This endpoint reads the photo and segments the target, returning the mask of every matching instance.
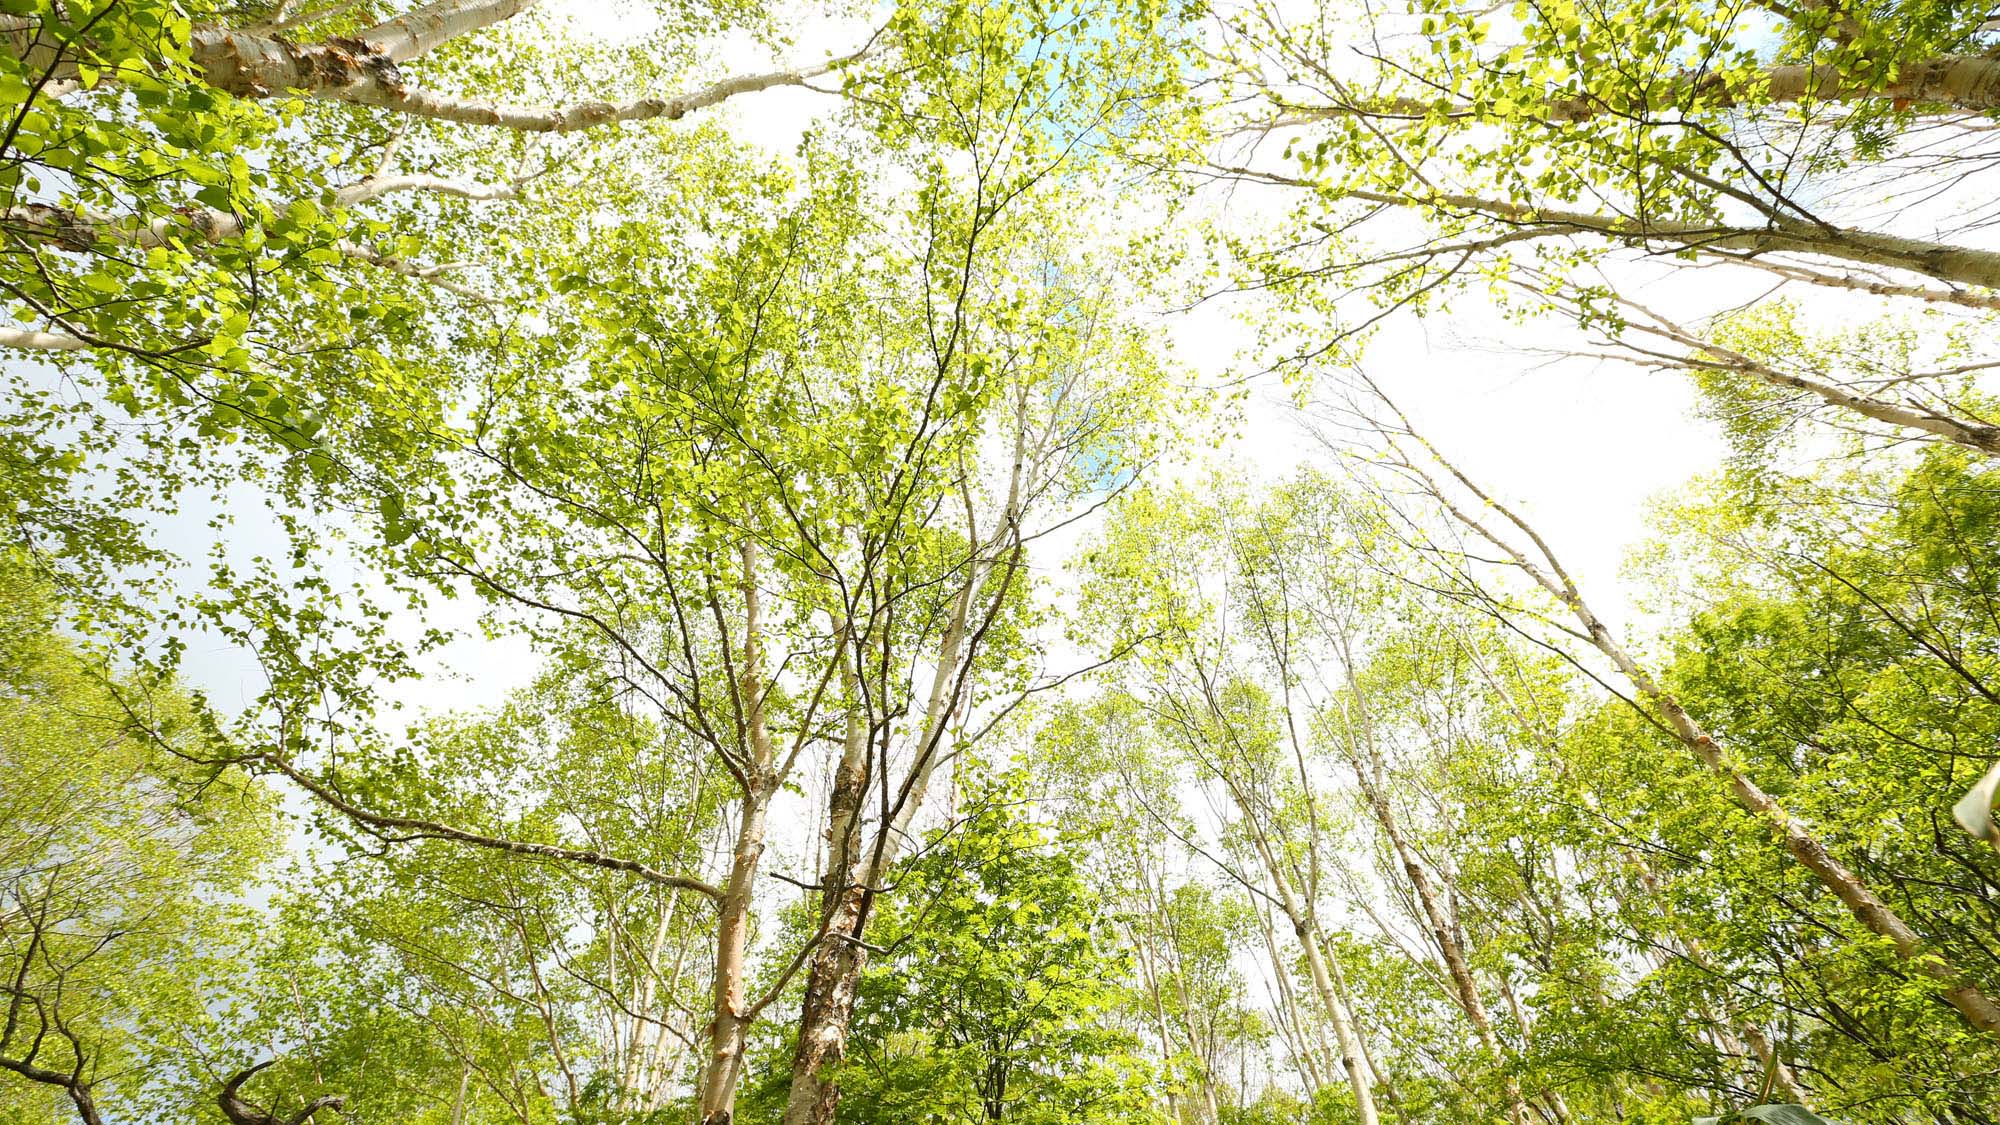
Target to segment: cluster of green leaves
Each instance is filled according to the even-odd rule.
[[[60,1119],[76,1112],[65,1083],[78,1083],[106,1116],[191,1119],[213,1105],[216,1078],[239,1070],[246,1044],[234,1038],[246,1008],[260,1000],[252,965],[260,944],[260,913],[243,899],[286,842],[272,795],[236,769],[211,766],[212,735],[185,695],[172,685],[110,676],[95,655],[59,633],[53,594],[15,552],[0,554],[0,820],[0,1119],[13,1125]]]
[[[1036,821],[1023,777],[1003,775],[973,779],[962,791],[963,812],[897,872],[895,905],[875,924],[872,940],[883,947],[864,979],[857,1007],[855,1044],[844,1076],[843,1118],[864,1122],[1136,1123],[1158,1121],[1136,1035],[1120,1024],[1132,967],[1113,917],[1089,881],[1082,851],[1091,841],[1063,837]]]
[[[1978,376],[1989,361],[1984,342],[1991,335],[1985,317],[1957,317],[1933,308],[1914,315],[1892,316],[1854,326],[1837,326],[1809,314],[1797,299],[1771,299],[1718,320],[1708,334],[1717,346],[1784,373],[1950,415],[1978,419],[1990,413]],[[1828,430],[1851,430],[1850,451],[1862,452],[1881,442],[1856,418],[1830,408],[1817,396],[1749,378],[1723,364],[1691,371],[1701,397],[1700,413],[1720,427],[1732,453],[1735,485],[1753,493],[1765,471],[1802,447],[1831,446]]]
[[[1471,592],[1455,563],[1411,549],[1392,514],[1328,479],[1308,475],[1269,490],[1136,494],[1091,549],[1084,626],[1096,637],[1156,636],[1117,676],[1129,699],[1064,732],[1066,767],[1104,776],[1166,831],[1165,849],[1217,874],[1252,906],[1271,893],[1245,855],[1260,838],[1328,918],[1367,905],[1366,922],[1332,945],[1374,1060],[1383,1110],[1419,1120],[1481,1120],[1506,1111],[1509,1085],[1582,1121],[1604,1113],[1663,1123],[1752,1105],[1774,1053],[1822,1112],[1847,1121],[1894,1121],[1903,1113],[1968,1114],[1982,1101],[1995,1046],[1938,1001],[1938,983],[1911,973],[1647,716],[1520,637],[1533,609]],[[1668,686],[1752,776],[1903,910],[1920,934],[1984,985],[1999,972],[1985,947],[1994,856],[1951,824],[1949,806],[1992,762],[1994,707],[1991,467],[1967,449],[1934,447],[1859,469],[1726,476],[1672,517],[1676,577],[1693,580],[1660,641]],[[1446,888],[1453,927],[1490,1007],[1502,1053],[1481,1049],[1436,957],[1412,948],[1400,927],[1425,925],[1403,858],[1360,790],[1381,790],[1432,884]],[[1271,946],[1271,967],[1308,998],[1312,979],[1297,954]],[[1180,762],[1157,783],[1125,761]],[[1180,807],[1203,779],[1219,790],[1195,810]]]
[[[1912,108],[1878,94],[1914,73],[1982,55],[1981,11],[1923,0],[1743,8],[1691,0],[1537,1],[1480,13],[1422,0],[1375,28],[1409,36],[1367,76],[1331,60],[1360,12],[1328,5],[1306,22],[1254,3],[1193,51],[1192,12],[1158,0],[898,5],[840,114],[780,161],[719,131],[675,126],[536,146],[302,98],[221,94],[192,61],[198,34],[279,19],[290,5],[14,0],[0,24],[0,293],[15,322],[82,345],[8,371],[0,428],[0,918],[0,1123],[48,1120],[73,1087],[127,1116],[212,1116],[216,1083],[275,1049],[246,1094],[281,1115],[330,1090],[361,1120],[678,1121],[712,1036],[716,890],[701,881],[719,838],[813,787],[858,745],[880,854],[904,847],[899,802],[952,762],[959,814],[868,887],[873,929],[826,938],[810,897],[753,917],[756,981],[775,988],[822,939],[871,950],[842,1079],[851,1120],[1346,1122],[1363,1110],[1334,1034],[1357,1036],[1385,1119],[1682,1122],[1705,1111],[1774,1123],[1804,1112],[1748,1104],[1774,1050],[1820,1107],[1847,1120],[1985,1122],[2000,1057],[1643,717],[1492,622],[1533,630],[1530,605],[1467,595],[1460,563],[1408,546],[1403,516],[1311,473],[1273,489],[1158,487],[1128,497],[1087,558],[1072,640],[1112,661],[1101,695],[1055,714],[1030,754],[1067,813],[1058,832],[1024,775],[976,773],[974,744],[1041,674],[1049,611],[1028,565],[1029,544],[1133,483],[1176,426],[1158,343],[1134,323],[1151,264],[1092,224],[1119,207],[1117,158],[1186,157],[1211,63],[1308,130],[1279,179],[1309,188],[1294,242],[1251,263],[1261,282],[1360,276],[1328,209],[1355,199],[1420,208],[1451,249],[1384,257],[1380,296],[1418,305],[1471,261],[1555,231],[1706,250],[1669,229],[1814,226],[1800,189],[1886,155]],[[1993,986],[1995,860],[1945,816],[2000,738],[2000,480],[1968,449],[1926,450],[1843,476],[1789,477],[1773,467],[1805,399],[1716,370],[1699,379],[1741,456],[1658,555],[1706,579],[1657,642],[1664,678],[1735,758],[1975,982]],[[412,71],[495,100],[660,94],[718,28],[778,39],[761,3],[665,3],[628,43],[443,48]],[[1760,363],[1904,396],[1911,367],[1942,367],[1935,401],[1973,416],[1978,326],[1817,335],[1785,304],[1720,324],[1716,341]],[[446,635],[431,611],[466,593],[486,630],[524,634],[545,664],[529,687],[471,713],[390,729],[380,703]],[[191,578],[146,533],[192,487],[268,502],[280,547]],[[267,680],[242,716],[223,715],[168,675],[198,630],[255,653]],[[406,167],[512,185],[490,208],[424,190],[342,206],[340,191]],[[327,794],[297,841],[247,768],[272,769]],[[791,1042],[768,1030],[745,1117],[776,1112]],[[362,2],[303,16],[314,38],[352,33],[404,7]],[[1481,1030],[1431,946],[1462,945],[1492,1026]],[[1293,293],[1308,332],[1336,306],[1311,285]],[[1576,300],[1586,322],[1620,328],[1605,291]],[[1589,256],[1568,243],[1542,251],[1551,278]],[[1445,926],[1413,886],[1422,870],[1443,890]]]
[[[50,361],[81,377],[89,398],[139,418],[181,420],[205,443],[227,443],[246,429],[312,459],[301,463],[322,475],[334,469],[320,434],[333,418],[367,416],[351,384],[377,383],[428,336],[431,303],[422,293],[354,268],[342,246],[362,243],[389,258],[419,255],[424,233],[418,223],[350,218],[333,200],[338,164],[387,136],[294,99],[242,100],[210,88],[188,56],[190,37],[199,26],[226,25],[241,14],[226,5],[152,2],[76,5],[47,2],[9,6],[9,51],[0,51],[0,82],[11,110],[0,144],[0,209],[7,217],[0,273],[15,326],[52,331],[94,344],[87,354],[53,353]]]
[[[1512,684],[1510,711],[1539,696],[1523,738],[1490,733],[1454,746],[1419,790],[1448,794],[1458,812],[1435,846],[1450,850],[1468,897],[1465,925],[1502,965],[1531,976],[1538,1050],[1523,1062],[1594,1083],[1617,1083],[1611,1075],[1649,1075],[1676,1092],[1653,1102],[1663,1116],[1692,1112],[1684,1091],[1710,1088],[1724,1111],[1747,1104],[1757,1087],[1741,1036],[1702,1034],[1704,1024],[1763,1028],[1829,1117],[1888,1121],[1903,1113],[1961,1114],[1984,1102],[1993,1044],[1936,1001],[1937,985],[1903,970],[1886,944],[1860,931],[1843,906],[1779,851],[1706,772],[1624,703],[1584,705],[1571,688],[1533,692]],[[1993,707],[1984,655],[1992,649],[1989,553],[1991,468],[1962,450],[1936,450],[1863,469],[1799,477],[1765,471],[1752,491],[1722,482],[1670,516],[1673,537],[1694,567],[1697,589],[1675,607],[1688,614],[1662,638],[1671,691],[1731,747],[1737,765],[1786,804],[1874,886],[1892,888],[1897,907],[1942,955],[1961,958],[1975,981],[1993,982],[1996,969],[1980,935],[1989,927],[1993,854],[1954,828],[1948,807],[1991,762]],[[1393,673],[1413,683],[1436,683],[1439,673],[1410,667]]]

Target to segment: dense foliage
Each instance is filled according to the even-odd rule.
[[[1989,233],[2000,45],[1985,9],[1919,0],[1530,0],[1498,7],[1305,0],[949,0],[783,6],[735,0],[9,0],[0,7],[0,719],[0,1125],[971,1123],[1037,1125],[1995,1124],[2000,1081],[2000,420],[1993,405],[2000,260]],[[1413,349],[1412,327],[1476,336],[1512,378],[1670,372],[1685,398],[1644,427],[1719,453],[1653,503],[1650,524],[1625,573],[1569,567],[1604,481],[1652,480],[1581,402],[1523,420],[1435,394],[1443,349]],[[1554,464],[1575,494],[1515,497],[1429,433],[1485,434],[1481,469]]]

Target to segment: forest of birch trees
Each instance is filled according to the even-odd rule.
[[[1951,0],[0,0],[0,1125],[2000,1125],[2000,9]]]

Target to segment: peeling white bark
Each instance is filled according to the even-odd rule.
[[[656,119],[676,120],[735,96],[785,86],[800,86],[873,53],[873,46],[819,64],[731,77],[683,94],[622,102],[588,101],[568,106],[513,105],[470,99],[426,89],[405,81],[397,65],[399,55],[436,37],[399,29],[378,44],[361,38],[300,45],[278,36],[202,27],[191,36],[190,55],[210,85],[239,97],[258,98],[294,94],[388,110],[438,120],[540,133],[574,132],[607,125]],[[503,2],[477,6],[483,10],[508,7]]]
[[[0,327],[0,346],[33,351],[57,351],[62,352],[87,350],[95,345],[78,337],[64,334]]]
[[[404,62],[421,56],[451,40],[511,18],[537,6],[541,0],[436,0],[401,16],[382,22],[354,37],[392,62]]]
[[[187,208],[170,216],[122,218],[89,211],[61,209],[41,204],[23,204],[0,212],[0,227],[79,253],[91,252],[101,240],[144,249],[176,244],[213,244],[240,238],[247,226],[240,216],[210,208]],[[428,264],[406,260],[343,238],[331,244],[344,257],[424,282],[478,303],[493,303],[493,298],[446,276],[465,267],[454,263]]]
[[[354,206],[393,194],[405,192],[427,192],[452,196],[473,201],[511,201],[521,198],[521,184],[517,181],[495,184],[450,179],[431,175],[412,174],[393,176],[370,176],[335,190],[334,202],[341,207]]]

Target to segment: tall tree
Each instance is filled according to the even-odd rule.
[[[1112,919],[1086,879],[1085,838],[1066,836],[1036,821],[1034,799],[1020,776],[981,777],[968,769],[959,816],[932,835],[897,871],[898,898],[870,933],[885,952],[868,968],[856,1000],[855,1045],[847,1063],[843,1116],[856,1121],[899,1121],[928,1116],[983,1122],[1106,1122],[1151,1120],[1141,1066],[1129,1051],[1137,1037],[1119,1025],[1118,1011],[1131,967]]]
[[[1546,541],[1519,514],[1486,493],[1411,430],[1399,414],[1384,430],[1394,450],[1391,466],[1417,483],[1467,534],[1501,552],[1507,562],[1576,622],[1570,634],[1584,639],[1604,657],[1631,688],[1635,705],[1641,707],[1712,774],[1739,807],[1772,829],[1780,847],[1841,902],[1861,929],[1886,943],[1909,972],[1926,980],[1971,1027],[1988,1035],[2000,1035],[2000,1012],[1980,982],[1935,948],[1859,874],[1830,849],[1816,823],[1795,813],[1761,784],[1618,637],[1594,611]],[[1491,515],[1484,518],[1469,506],[1474,501]]]

